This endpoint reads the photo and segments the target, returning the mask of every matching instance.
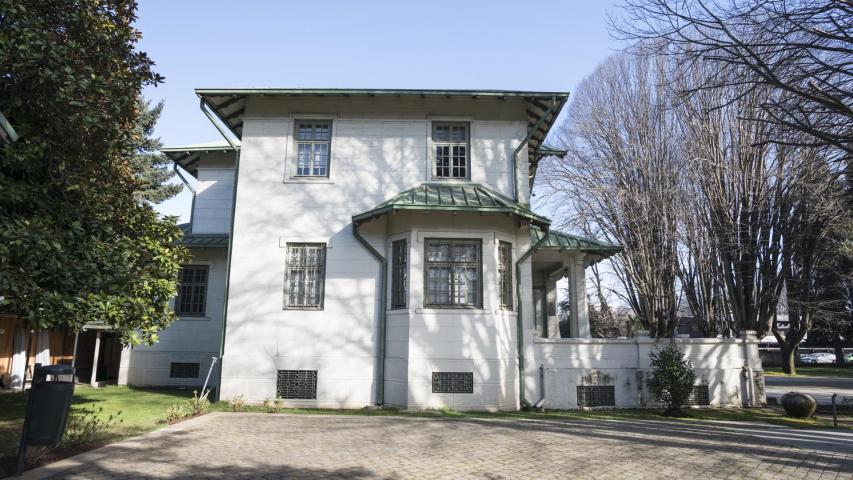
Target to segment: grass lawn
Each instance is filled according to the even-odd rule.
[[[543,412],[462,412],[451,410],[413,411],[403,411],[395,409],[376,409],[342,410],[281,408],[272,410],[262,406],[251,405],[245,407],[244,411],[262,413],[315,414],[336,415],[403,416],[469,418],[543,419],[590,420],[651,420],[679,422],[688,421],[752,421],[763,422],[795,428],[832,428],[832,421],[825,418],[817,417],[806,419],[787,418],[781,408],[730,409],[726,408],[700,409],[688,409],[689,419],[661,417],[662,410],[652,409],[586,410],[555,410]],[[224,402],[212,405],[212,411],[231,411],[230,406]],[[848,428],[853,422],[853,418],[839,417],[840,423],[839,428]]]
[[[853,366],[838,367],[834,366],[801,366],[796,369],[796,377],[838,377],[853,378]],[[783,373],[781,367],[765,367],[764,370],[765,375],[772,376],[789,376]]]
[[[72,406],[72,412],[103,411],[98,415],[103,418],[120,412],[121,423],[114,423],[97,439],[96,444],[108,443],[157,429],[165,425],[159,422],[164,418],[169,406],[178,403],[192,396],[192,390],[162,389],[136,389],[128,387],[110,386],[95,389],[84,386],[76,386]],[[14,467],[19,439],[26,407],[26,393],[0,393],[0,477],[12,473],[9,469]],[[56,455],[61,456],[62,452],[57,450]]]

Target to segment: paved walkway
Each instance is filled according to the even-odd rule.
[[[849,408],[849,405],[844,405],[845,401],[853,403],[853,378],[837,377],[799,377],[765,376],[765,390],[768,397],[776,398],[778,403],[780,396],[791,391],[796,391],[808,393],[814,396],[820,405],[831,405],[831,398],[833,393],[838,393],[837,404],[840,408],[843,405]]]
[[[688,478],[853,479],[853,455],[831,448],[818,451],[782,446],[754,436],[740,426],[656,421],[585,421],[475,419],[214,413],[149,434],[93,451],[29,472],[27,478],[105,479],[110,478],[249,478],[450,479],[553,478],[615,479]]]

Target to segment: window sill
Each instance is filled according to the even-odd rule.
[[[421,314],[457,315],[470,314],[480,315],[487,314],[491,314],[490,309],[486,308],[416,308],[414,313]]]
[[[513,316],[517,316],[517,312],[515,310],[505,309],[496,309],[494,314]]]
[[[283,184],[317,184],[328,185],[336,183],[328,178],[318,178],[314,179],[309,177],[290,177],[292,178],[287,178],[282,181]]]
[[[322,311],[325,309],[322,307],[290,307],[286,306],[282,308],[282,310],[287,311]]]
[[[178,315],[178,320],[183,321],[210,321],[211,319],[210,317],[204,316],[182,316]]]

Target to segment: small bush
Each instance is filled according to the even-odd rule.
[[[96,409],[94,403],[91,410],[80,412],[71,412],[68,417],[64,434],[62,441],[62,446],[72,448],[95,440],[99,435],[107,430],[116,423],[120,423],[124,420],[120,418],[122,411],[103,417],[103,406]]]
[[[209,412],[211,404],[208,398],[209,391],[199,396],[197,391],[194,391],[192,399],[188,399],[185,403],[172,405],[167,409],[165,423],[173,423],[181,419],[204,414]]]
[[[232,412],[242,412],[246,410],[246,402],[244,397],[241,393],[232,398],[229,403]]]
[[[267,413],[273,413],[277,412],[277,406],[275,401],[268,398],[263,401],[263,406]]]
[[[670,340],[664,348],[657,347],[655,351],[650,352],[650,358],[653,371],[653,376],[649,384],[657,400],[667,406],[664,416],[680,416],[684,415],[681,407],[686,404],[694,388],[695,375],[692,363],[686,360],[674,340]]]

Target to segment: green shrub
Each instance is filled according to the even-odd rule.
[[[185,403],[172,405],[167,409],[166,415],[164,421],[166,423],[173,423],[183,418],[201,415],[208,413],[211,405],[208,399],[209,391],[199,396],[197,391],[194,391],[191,399],[187,399]]]
[[[232,412],[242,412],[246,410],[246,404],[244,396],[242,394],[238,394],[233,398],[229,401],[230,408]]]
[[[687,402],[694,388],[695,375],[692,363],[686,360],[675,341],[671,339],[665,347],[658,346],[650,355],[653,376],[649,383],[651,389],[657,400],[667,406],[664,416],[675,416],[684,415],[681,409]]]

